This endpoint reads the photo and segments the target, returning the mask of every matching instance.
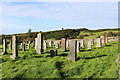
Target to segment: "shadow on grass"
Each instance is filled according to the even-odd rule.
[[[107,47],[111,46],[113,45],[104,45]]]
[[[33,56],[33,58],[42,58],[42,56]]]
[[[64,54],[60,54],[57,56],[64,56],[62,57],[69,55],[65,53]]]
[[[91,51],[93,50],[90,49],[88,50],[80,50],[80,52]]]
[[[79,57],[75,60],[77,61],[81,59],[92,59],[101,57],[108,56],[106,55],[100,55],[98,56],[89,57],[81,58]]]

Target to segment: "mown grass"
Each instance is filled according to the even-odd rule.
[[[2,58],[0,58],[2,60],[0,64],[2,67],[2,69],[0,71],[2,74],[2,78],[118,78],[118,68],[116,62],[116,61],[118,54],[118,42],[111,42],[107,44],[107,45],[100,48],[96,48],[94,44],[93,48],[91,50],[87,50],[86,48],[81,49],[81,52],[78,52],[77,55],[77,61],[70,61],[67,59],[69,55],[69,51],[68,48],[66,52],[64,52],[60,51],[60,47],[58,50],[58,56],[52,57],[50,57],[50,55],[49,51],[53,48],[48,48],[45,52],[44,54],[40,54],[36,53],[34,49],[30,48],[32,49],[26,49],[26,51],[22,51],[20,47],[19,50],[19,56],[20,58],[16,60],[11,59],[10,56],[12,53],[12,51],[11,50],[7,50],[9,54],[5,55],[2,55]],[[31,47],[33,46],[32,44]],[[25,47],[27,48],[27,46]]]

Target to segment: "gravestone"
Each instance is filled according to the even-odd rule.
[[[105,36],[100,36],[101,42],[103,44],[105,44]]]
[[[55,56],[59,55],[58,54],[57,50],[53,49],[51,50],[50,51],[50,55],[51,57]]]
[[[50,39],[49,43],[49,47],[52,47],[52,41]]]
[[[77,41],[77,52],[80,52],[80,41]]]
[[[90,40],[88,40],[88,45],[87,49],[92,49],[92,41]]]
[[[37,38],[35,38],[35,50],[37,46]]]
[[[7,51],[7,44],[6,39],[3,39],[3,50],[2,54],[8,54]]]
[[[22,47],[22,51],[25,51],[25,43],[23,43]]]
[[[43,42],[44,46],[44,50],[48,49],[47,48],[47,43],[44,39],[44,44]]]
[[[96,40],[96,47],[101,47],[101,40],[102,39],[98,38]]]
[[[77,56],[76,52],[77,48],[77,41],[73,39],[70,41],[70,56],[68,58],[69,60],[74,61],[75,61]]]
[[[17,36],[12,36],[12,53],[11,58],[15,59],[18,58],[19,58],[18,53],[17,40]]]
[[[29,40],[28,45],[28,49],[30,49],[30,44],[31,42]]]
[[[36,52],[40,54],[44,53],[43,50],[43,37],[42,33],[38,33],[37,36],[37,41],[36,48]]]
[[[23,47],[23,43],[24,42],[20,43],[20,47],[22,48]]]
[[[9,50],[12,50],[12,41],[10,41],[9,46]]]
[[[80,47],[84,47],[84,40],[81,40],[80,43]]]
[[[67,39],[63,38],[61,40],[61,51],[66,51],[66,40]]]

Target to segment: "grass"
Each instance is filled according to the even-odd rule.
[[[70,61],[67,59],[69,55],[69,50],[68,50],[65,52],[60,51],[60,47],[58,50],[58,54],[60,55],[54,57],[50,57],[50,52],[49,54],[51,48],[47,48],[49,49],[45,50],[45,54],[41,54],[41,55],[35,52],[35,50],[31,48],[31,49],[26,49],[26,51],[22,51],[20,47],[19,50],[19,54],[18,54],[20,58],[16,60],[11,59],[10,56],[12,53],[12,51],[11,50],[7,50],[9,54],[5,55],[2,55],[2,58],[0,58],[2,61],[0,64],[2,67],[2,69],[0,71],[2,74],[2,78],[118,78],[118,68],[116,62],[116,61],[118,54],[118,42],[109,42],[107,45],[100,48],[96,48],[94,44],[93,48],[91,50],[87,50],[86,48],[81,49],[81,52],[78,52],[77,55],[77,61]],[[31,46],[33,46],[32,44]],[[0,47],[2,47],[1,45]],[[25,47],[27,48],[27,46]]]

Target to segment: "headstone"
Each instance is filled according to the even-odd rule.
[[[29,40],[28,45],[28,49],[30,49],[30,44],[31,42]]]
[[[80,52],[80,41],[77,41],[77,52]]]
[[[88,48],[87,46],[88,49],[92,49],[92,41],[90,40],[88,40]]]
[[[17,37],[16,36],[12,36],[12,53],[11,58],[15,59],[20,57],[18,55],[18,54],[17,41]]]
[[[47,48],[47,42],[45,40],[43,44],[44,44],[44,50],[48,49]]]
[[[84,40],[81,40],[80,43],[80,47],[84,47]]]
[[[12,41],[10,41],[9,46],[9,50],[12,50]]]
[[[50,55],[51,57],[55,56],[59,55],[58,54],[57,50],[53,49],[54,50],[50,50]]]
[[[42,33],[38,33],[37,36],[37,43],[36,48],[36,52],[40,54],[44,53],[43,50],[43,37]]]
[[[24,42],[20,43],[20,47],[22,48],[23,44],[23,43]]]
[[[102,39],[98,38],[96,40],[96,47],[101,47],[101,40]]]
[[[49,43],[49,47],[52,47],[52,41],[50,39]]]
[[[35,38],[35,50],[37,46],[37,38]]]
[[[2,54],[8,54],[7,51],[7,44],[6,39],[3,39],[3,50]]]
[[[77,56],[76,52],[77,48],[77,41],[73,39],[70,41],[70,56],[68,58],[69,60],[74,61],[75,61]]]
[[[105,44],[105,36],[100,36],[101,42],[103,44]]]
[[[22,51],[25,51],[25,43],[23,43],[22,47]]]
[[[66,40],[67,39],[63,38],[61,40],[61,49],[62,51],[66,51]]]
[[[69,42],[70,41],[66,40],[66,48],[69,47]]]

